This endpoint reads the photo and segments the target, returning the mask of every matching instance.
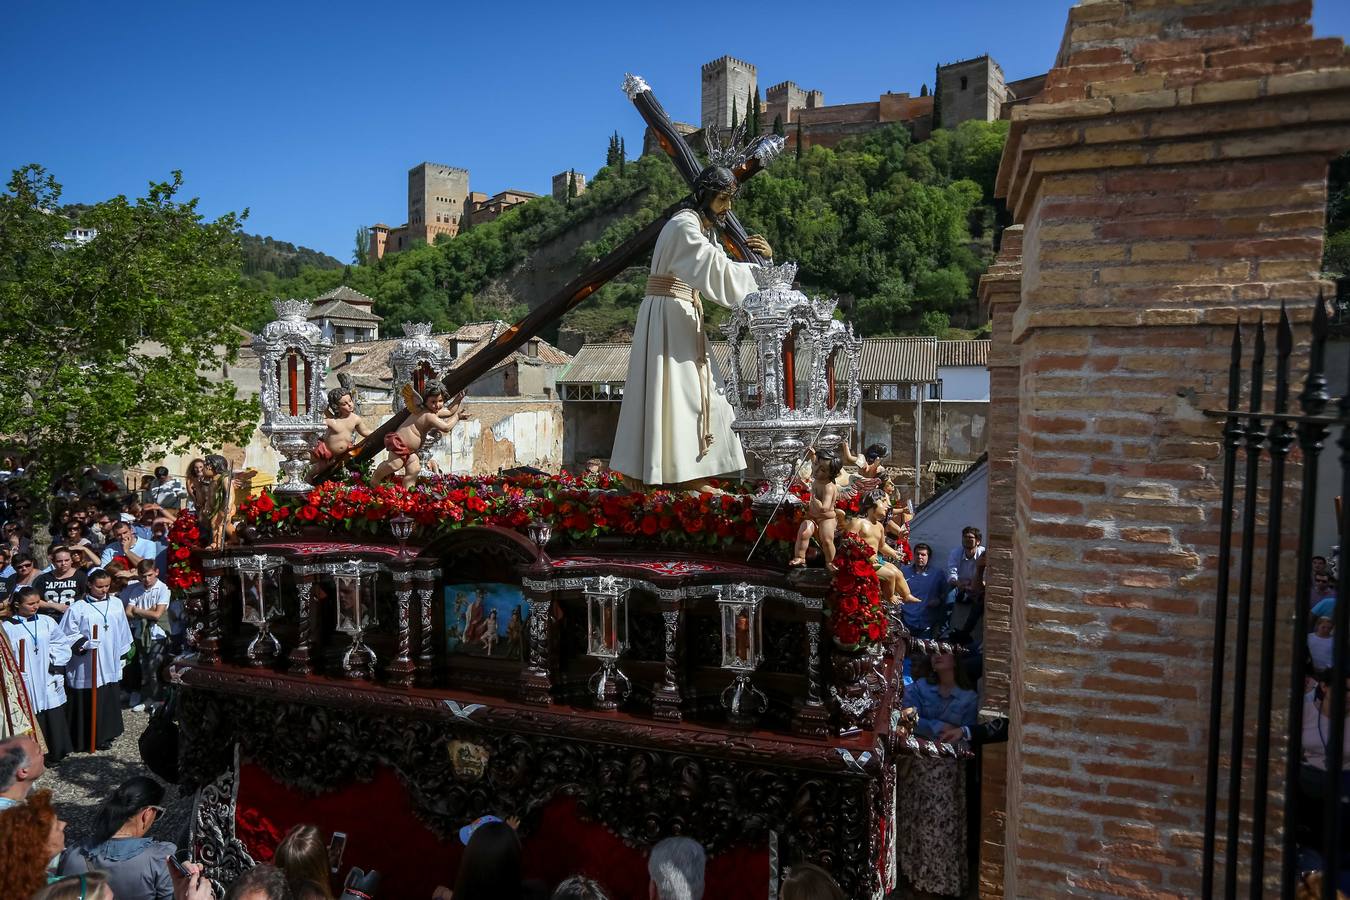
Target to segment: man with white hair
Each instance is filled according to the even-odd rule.
[[[649,900],[700,900],[703,896],[706,859],[705,851],[699,843],[687,837],[669,837],[655,844],[650,853],[648,867],[650,879],[649,890]]]
[[[35,783],[45,772],[43,754],[36,741],[30,734],[23,734],[0,741],[0,810],[19,805],[25,802]]]

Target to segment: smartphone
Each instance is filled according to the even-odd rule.
[[[347,835],[343,832],[338,831],[333,834],[328,847],[328,854],[330,865],[330,871],[335,874],[340,870],[343,855],[347,839]]]
[[[180,850],[168,858],[168,862],[179,876],[185,878],[191,876],[184,863],[191,859],[191,850]]]

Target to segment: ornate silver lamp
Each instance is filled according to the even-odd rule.
[[[767,708],[768,697],[752,683],[751,676],[762,660],[762,634],[761,615],[764,588],[741,583],[723,585],[717,599],[721,622],[722,667],[734,673],[733,682],[722,692],[721,701],[732,725],[751,726]]]
[[[413,518],[401,511],[389,519],[390,532],[399,543],[399,551],[396,559],[402,561],[412,558],[412,554],[407,552],[406,544],[411,535],[415,522]]]
[[[333,346],[332,335],[306,319],[311,304],[307,300],[274,300],[278,318],[265,326],[260,334],[254,336],[252,345],[259,359],[263,419],[262,430],[283,460],[280,465],[281,478],[274,490],[285,493],[302,493],[312,489],[305,479],[312,449],[325,434],[325,381],[330,351]]]
[[[600,576],[584,579],[583,590],[587,605],[587,654],[599,660],[600,666],[588,682],[595,706],[600,709],[616,709],[631,693],[631,681],[617,668],[617,661],[628,645],[627,597],[628,589],[625,581],[615,576]]]
[[[270,621],[280,615],[273,605],[279,593],[277,574],[284,562],[282,558],[261,554],[234,559],[234,566],[239,574],[241,593],[241,621],[256,628],[256,634],[246,648],[245,655],[250,666],[263,667],[273,664],[281,649],[279,641],[270,632]]]
[[[380,567],[379,563],[359,560],[328,564],[326,568],[333,580],[336,630],[350,636],[350,642],[341,659],[342,673],[347,678],[369,679],[373,677],[377,656],[364,641],[365,630],[377,623],[374,593],[374,578]]]
[[[861,342],[848,324],[834,319],[835,300],[809,297],[792,286],[798,266],[791,262],[755,270],[759,290],[747,296],[741,306],[733,310],[722,328],[731,344],[731,365],[726,375],[729,397],[736,415],[732,426],[747,452],[760,459],[769,485],[755,500],[756,506],[769,507],[797,501],[787,490],[795,468],[810,447],[832,452],[850,431],[860,397],[858,375]]]
[[[402,391],[404,385],[411,384],[420,397],[427,385],[440,380],[453,362],[451,354],[431,336],[432,325],[428,323],[404,323],[402,327],[405,337],[399,340],[389,357],[393,378],[394,395],[392,402],[393,411],[397,412],[405,407]],[[422,445],[417,452],[422,463],[421,473],[428,475],[427,463],[435,447],[443,438],[442,432],[433,430],[424,436]]]

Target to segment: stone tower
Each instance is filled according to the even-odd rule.
[[[937,87],[942,123],[934,123],[934,127],[953,128],[965,120],[992,121],[1001,117],[1003,103],[1007,98],[1007,89],[1001,68],[991,56],[982,56],[939,67]]]
[[[702,78],[701,127],[729,128],[732,122],[732,112],[734,104],[739,122],[744,122],[752,99],[758,96],[756,66],[729,56],[724,56],[702,66]]]
[[[411,237],[433,243],[435,235],[442,233],[457,234],[466,211],[466,202],[469,192],[469,173],[467,169],[440,164],[425,162],[411,168],[408,174],[408,226]]]

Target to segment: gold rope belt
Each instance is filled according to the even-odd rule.
[[[697,351],[696,368],[700,384],[700,396],[699,459],[703,457],[715,441],[711,426],[711,395],[712,379],[709,367],[707,341],[704,326],[703,306],[698,291],[688,284],[673,276],[665,275],[649,275],[645,295],[668,297],[689,303],[694,310],[696,321],[696,339]]]

